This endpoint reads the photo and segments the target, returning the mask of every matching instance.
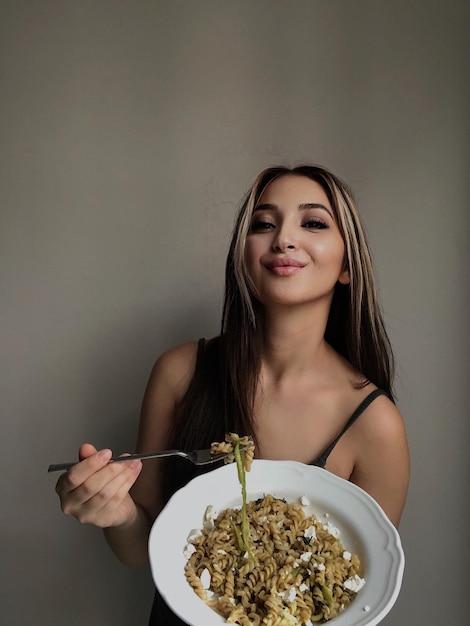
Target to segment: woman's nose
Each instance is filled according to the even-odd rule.
[[[298,243],[294,234],[293,234],[292,230],[286,227],[284,227],[279,229],[273,241],[272,245],[273,251],[283,252],[287,250],[293,250],[298,247]]]

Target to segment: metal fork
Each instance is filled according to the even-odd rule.
[[[232,452],[212,454],[210,449],[196,450],[190,452],[186,452],[181,450],[171,450],[148,453],[138,453],[125,456],[113,456],[109,462],[120,462],[134,460],[144,460],[154,458],[161,458],[173,456],[179,456],[187,459],[195,465],[208,465],[222,460],[231,454]],[[79,461],[50,465],[47,472],[54,472],[64,470],[68,470]],[[245,447],[240,447],[241,451]]]

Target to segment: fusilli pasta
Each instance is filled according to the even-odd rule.
[[[315,515],[307,516],[299,503],[290,503],[271,495],[246,503],[250,551],[241,552],[238,529],[243,525],[242,509],[224,509],[211,524],[205,524],[200,535],[192,539],[193,549],[185,568],[185,576],[197,595],[222,616],[226,622],[243,626],[253,624],[261,626],[308,626],[329,621],[345,609],[355,596],[357,589],[365,582],[360,577],[360,560],[357,554],[352,554],[345,550],[339,538],[330,532],[331,526],[322,523]],[[217,451],[231,451],[229,447],[237,442],[253,451],[250,438],[229,434],[226,442],[214,445]],[[243,463],[248,470],[254,455],[245,453]]]

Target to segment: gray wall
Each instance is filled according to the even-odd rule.
[[[200,1],[22,0],[0,3],[1,53],[0,147],[1,405],[1,546],[0,623],[10,625],[67,626],[145,625],[153,588],[148,571],[127,571],[109,552],[99,531],[61,515],[53,487],[56,477],[45,474],[48,463],[74,458],[78,444],[87,440],[122,451],[133,447],[141,398],[150,368],[159,353],[177,342],[218,332],[225,250],[236,203],[257,171],[270,163],[309,161],[325,163],[353,185],[367,223],[386,314],[398,360],[398,401],[407,421],[413,464],[409,500],[400,531],[408,560],[402,593],[384,624],[465,624],[468,535],[464,512],[468,488],[468,409],[464,400],[468,386],[469,248],[468,192],[469,122],[468,40],[469,2],[454,0],[316,0]]]

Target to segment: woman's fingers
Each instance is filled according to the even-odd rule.
[[[140,473],[142,466],[141,461],[134,461],[127,463],[120,464],[125,465],[125,469],[104,485],[102,489],[95,494],[92,498],[85,503],[83,508],[91,522],[103,527],[119,525],[126,523],[135,507],[133,502],[129,494],[129,491]]]
[[[79,453],[79,457],[80,461],[81,461],[88,457],[97,452],[97,450],[93,445],[88,443],[85,443],[80,446]]]
[[[85,504],[93,500],[93,505],[97,510],[108,503],[124,483],[125,486],[130,480],[131,485],[137,477],[140,470],[141,462],[130,461],[126,462],[113,463],[90,477],[79,489],[80,500]]]
[[[57,483],[56,490],[60,497],[75,490],[85,483],[85,481],[107,465],[112,455],[111,450],[105,449],[92,454],[76,464],[65,473],[61,475]]]
[[[84,458],[59,478],[55,489],[60,497],[62,510],[65,514],[74,516],[83,523],[91,523],[102,527],[112,525],[119,525],[125,522],[133,507],[128,491],[139,475],[141,468],[141,461],[109,463],[112,452],[106,449],[97,452],[95,448],[88,443],[80,448],[80,457]],[[127,496],[127,506],[121,505]]]

